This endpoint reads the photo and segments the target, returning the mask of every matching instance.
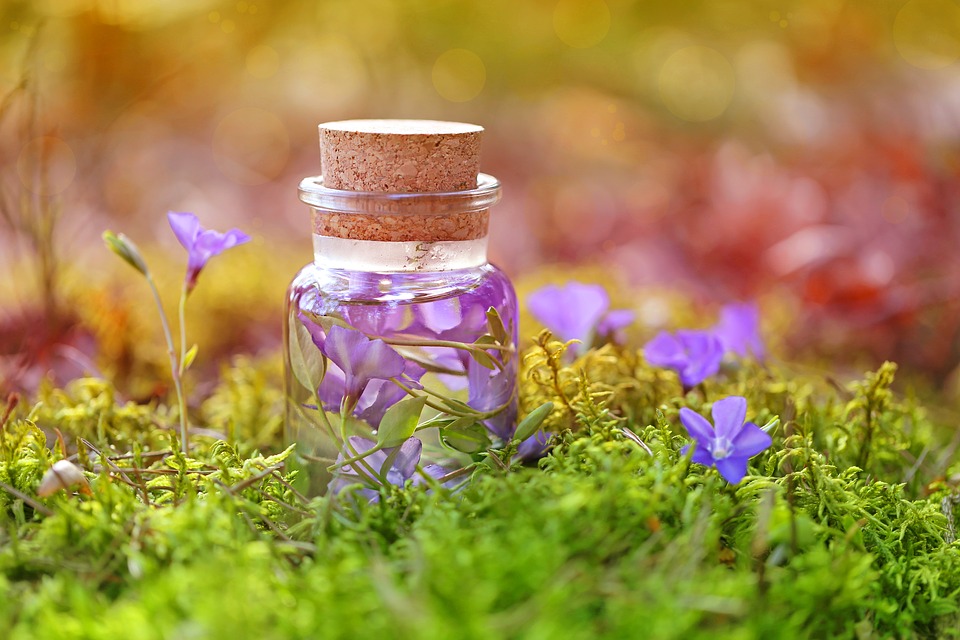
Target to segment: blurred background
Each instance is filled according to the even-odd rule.
[[[211,228],[239,227],[255,237],[253,244],[210,264],[194,297],[190,330],[210,364],[232,354],[276,351],[285,284],[311,256],[308,211],[296,198],[300,178],[319,173],[317,123],[365,116],[469,121],[487,127],[483,167],[503,181],[505,194],[492,219],[491,256],[524,287],[548,280],[605,278],[619,302],[640,312],[639,341],[670,318],[668,305],[679,299],[695,323],[710,325],[718,305],[735,300],[759,300],[769,334],[783,356],[840,365],[894,359],[934,386],[956,395],[960,340],[960,9],[957,0],[525,0],[312,0],[4,0],[0,16],[0,387],[30,389],[48,374],[60,379],[99,369],[118,379],[132,376],[139,362],[164,360],[148,292],[132,272],[104,249],[99,235],[108,227],[136,239],[154,265],[162,289],[176,296],[184,255],[166,225],[166,211],[193,211]]]

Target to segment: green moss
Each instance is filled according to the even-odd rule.
[[[559,407],[547,424],[556,432],[553,452],[535,467],[480,466],[467,486],[454,495],[391,487],[376,504],[309,499],[297,493],[278,433],[280,397],[274,364],[243,361],[225,371],[219,387],[196,413],[210,431],[190,459],[169,450],[173,416],[164,408],[123,403],[104,381],[78,381],[64,390],[44,389],[36,409],[9,422],[0,441],[0,479],[32,500],[0,491],[4,526],[0,535],[0,624],[10,638],[295,638],[306,637],[453,638],[688,638],[956,637],[960,597],[960,543],[950,542],[942,502],[953,495],[951,456],[939,455],[953,434],[891,390],[895,368],[888,364],[848,388],[821,377],[747,363],[727,367],[719,377],[685,395],[673,374],[647,368],[637,353],[605,347],[564,366],[560,346],[545,335],[526,353],[522,399],[527,410],[549,399]],[[750,474],[736,487],[679,453],[686,439],[676,414],[681,406],[707,412],[712,402],[731,394],[748,398],[748,418],[762,425],[777,417],[773,447],[751,460]],[[34,498],[42,472],[63,455],[55,429],[89,472],[92,494]]]

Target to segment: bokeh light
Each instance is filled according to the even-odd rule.
[[[265,79],[274,76],[279,68],[280,60],[278,52],[270,46],[264,45],[258,45],[251,49],[246,58],[246,70],[252,76],[259,79]]]
[[[274,114],[263,109],[247,107],[235,110],[223,118],[216,128],[213,138],[213,151],[217,165],[226,177],[242,185],[257,185],[273,179],[282,172],[288,159],[290,146],[288,132],[282,120]]]
[[[586,48],[594,46],[602,42],[607,35],[611,25],[611,14],[609,8],[604,0],[561,0],[556,4],[553,14],[553,24],[556,35],[562,42],[571,47],[578,48]]]
[[[907,63],[921,69],[939,69],[953,64],[960,56],[960,5],[949,0],[909,0],[897,13],[893,26],[893,36],[897,51]]]
[[[486,128],[482,167],[504,183],[504,197],[491,216],[491,256],[520,279],[549,265],[594,263],[634,284],[669,288],[712,303],[775,296],[803,319],[785,341],[804,349],[857,350],[960,380],[960,281],[950,267],[960,233],[960,8],[956,0],[891,0],[887,2],[727,0],[689,5],[608,0],[441,2],[433,0],[141,0],[20,0],[11,4],[0,25],[0,164],[0,185],[9,204],[40,192],[51,209],[71,205],[56,230],[64,270],[100,254],[94,229],[120,228],[133,237],[162,237],[164,211],[191,209],[204,219],[270,235],[259,246],[309,261],[308,214],[296,199],[296,182],[318,172],[316,124],[350,118],[424,118],[476,122]],[[0,222],[0,252],[27,261],[23,231]],[[92,242],[66,242],[78,229],[87,229]]]
[[[452,102],[466,102],[472,100],[478,96],[482,90],[486,81],[486,68],[480,57],[471,51],[464,49],[450,49],[439,56],[433,66],[432,75],[433,86],[441,97]]]
[[[733,68],[723,55],[717,51],[708,47],[696,45],[681,49],[670,56],[664,63],[659,75],[659,91],[664,104],[671,113],[684,120],[701,123],[721,116],[730,103],[734,93],[735,77]]]

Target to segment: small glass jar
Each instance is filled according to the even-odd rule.
[[[499,181],[481,172],[474,189],[443,192],[369,192],[327,188],[322,177],[304,178],[299,187],[300,199],[312,208],[315,258],[294,279],[288,291],[285,342],[286,425],[288,441],[297,442],[296,457],[302,473],[301,487],[315,495],[354,485],[374,500],[380,485],[454,481],[476,453],[508,442],[516,427],[518,306],[514,289],[505,274],[486,260],[488,209],[501,198]],[[397,228],[399,232],[373,235],[371,240],[343,230]],[[403,442],[379,429],[388,422]]]

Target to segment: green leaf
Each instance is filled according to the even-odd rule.
[[[466,426],[461,426],[455,429],[453,423],[448,427],[439,429],[441,440],[448,446],[463,453],[472,454],[489,447],[490,441],[485,427],[471,418],[462,418],[459,420],[470,421]]]
[[[195,344],[185,353],[182,365],[182,370],[187,371],[194,361],[196,356],[198,352],[198,346],[199,345]]]
[[[147,275],[148,269],[146,264],[136,245],[128,238],[123,234],[116,234],[108,230],[101,235],[109,249],[142,274]]]
[[[529,413],[518,425],[514,435],[514,440],[523,441],[532,436],[537,432],[544,421],[550,414],[553,410],[554,406],[552,402],[548,401],[538,407]]]
[[[487,323],[491,334],[497,341],[500,345],[505,345],[509,343],[508,335],[498,312],[495,308],[491,306],[487,309],[486,313]]]
[[[760,428],[765,432],[770,433],[779,425],[780,421],[779,416],[775,416]]]
[[[444,425],[445,430],[452,432],[468,430],[470,427],[474,426],[477,421],[475,417],[471,416],[462,416],[464,417],[459,417],[453,420],[448,424]]]
[[[496,369],[496,364],[494,360],[487,352],[480,350],[470,350],[471,357],[480,365],[491,370]]]
[[[297,380],[312,394],[316,394],[318,388],[324,377],[326,369],[326,359],[312,340],[309,333],[296,316],[291,316],[289,322],[289,353],[291,369]]]
[[[377,442],[382,447],[394,447],[400,445],[414,434],[423,408],[427,399],[424,395],[416,398],[409,398],[399,402],[388,409],[380,423],[377,434]]]
[[[498,343],[495,337],[489,334],[484,334],[477,339],[473,344],[479,347],[484,348],[497,345]]]

